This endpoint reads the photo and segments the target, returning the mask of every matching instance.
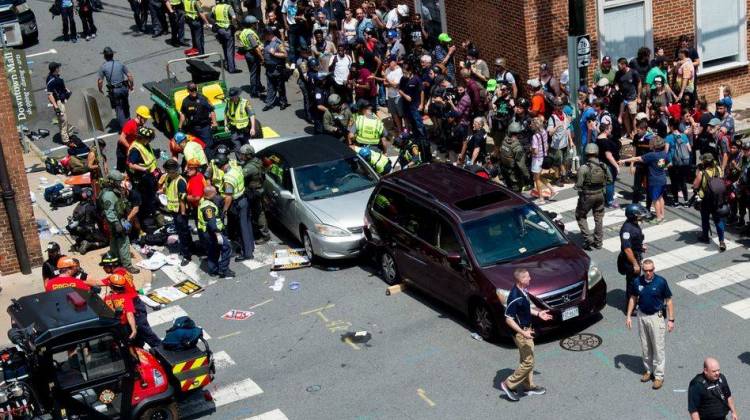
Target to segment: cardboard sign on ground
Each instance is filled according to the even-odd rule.
[[[291,270],[310,266],[311,262],[307,256],[304,249],[299,249],[286,248],[288,249],[274,250],[274,258],[272,270]]]

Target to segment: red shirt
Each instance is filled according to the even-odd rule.
[[[129,119],[123,126],[121,132],[125,134],[128,145],[132,144],[136,137],[139,128],[138,123],[136,119]]]
[[[356,83],[359,85],[367,85],[366,88],[357,87],[355,91],[357,96],[366,97],[373,97],[377,95],[377,86],[374,79],[368,78],[372,74],[367,68],[362,68],[359,70],[358,77]]]
[[[204,176],[202,173],[198,172],[187,181],[187,196],[203,197],[203,190],[207,184]],[[192,207],[197,208],[199,200],[194,203],[190,203]]]
[[[132,277],[126,269],[122,267],[118,267],[113,270],[112,274],[117,274],[126,277]],[[132,282],[128,281],[126,284],[125,289],[126,293],[137,294],[137,290]],[[110,286],[109,281],[109,275],[99,281],[105,286]]]
[[[69,287],[81,289],[86,291],[90,290],[90,286],[83,281],[79,279],[71,277],[65,276],[59,276],[48,280],[45,283],[45,291],[48,292]]]
[[[133,301],[134,297],[133,294],[125,292],[126,293],[111,293],[107,295],[104,299],[105,303],[114,311],[118,310],[122,310],[122,314],[120,320],[123,325],[127,324],[127,314],[135,312]]]

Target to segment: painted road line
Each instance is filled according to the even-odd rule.
[[[241,334],[241,331],[235,331],[235,332],[224,335],[217,337],[218,341],[219,340],[235,336]]]
[[[680,281],[677,284],[697,295],[707,293],[728,286],[742,282],[750,279],[750,262],[743,262],[717,271],[708,273],[701,275],[696,279],[691,279]]]
[[[198,400],[194,400],[180,407],[180,417],[187,417],[213,410],[223,406],[255,396],[263,393],[263,390],[251,379],[248,378],[241,381],[209,390],[213,401]]]
[[[678,219],[653,226],[647,227],[642,230],[647,243],[652,243],[658,240],[664,239],[671,236],[700,228],[699,226],[684,219]],[[619,252],[621,247],[619,235],[603,241],[603,248],[612,252]]]
[[[417,388],[417,395],[431,407],[433,407],[436,405],[431,399],[427,397],[425,392],[423,389],[419,388],[418,390]]]
[[[271,411],[255,416],[249,417],[244,420],[288,420],[288,419],[279,408]]]
[[[229,354],[225,351],[221,351],[213,353],[213,357],[216,369],[222,369],[230,367],[236,365],[236,364]]]
[[[625,222],[626,218],[624,213],[624,209],[616,209],[605,213],[603,219],[603,226],[605,227],[616,224]],[[565,232],[580,232],[578,224],[576,220],[575,220],[565,223]],[[593,231],[594,227],[594,220],[593,215],[587,217],[589,229]]]
[[[750,298],[746,298],[723,306],[723,308],[739,316],[744,319],[750,319]]]
[[[156,311],[149,313],[147,317],[149,324],[153,327],[164,323],[173,322],[177,318],[181,316],[185,316],[189,315],[178,305],[175,305]]]
[[[49,50],[26,55],[26,58],[30,58],[47,54],[56,54],[58,50],[54,49],[49,49]]]
[[[662,272],[670,268],[685,264],[691,263],[706,257],[715,255],[719,253],[718,244],[718,238],[715,238],[711,244],[705,244],[701,243],[688,245],[649,257],[646,257],[654,261],[657,272]],[[726,246],[728,251],[736,248],[741,245],[733,241],[726,240]]]
[[[320,312],[327,309],[333,308],[335,305],[336,304],[328,304],[322,307],[310,310],[300,313],[302,316],[318,312]]]
[[[254,305],[251,306],[247,309],[253,309],[264,305],[273,301],[273,298],[271,298],[264,301]]]
[[[578,196],[566,199],[557,201],[550,201],[540,206],[543,210],[558,213],[558,214],[573,210],[576,208],[578,200]]]

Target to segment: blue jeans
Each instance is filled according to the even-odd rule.
[[[232,253],[232,251],[229,240],[224,233],[219,233],[223,238],[221,246],[216,239],[211,237],[212,234],[208,232],[200,232],[199,235],[207,254],[207,272],[212,275],[215,274],[224,274],[229,268],[229,264]]]
[[[614,182],[606,184],[605,189],[605,203],[607,206],[611,206],[614,202]]]
[[[410,121],[413,125],[413,130],[419,138],[425,138],[426,134],[421,112],[419,112],[417,107],[408,106],[407,111]]]
[[[288,38],[289,45],[288,60],[291,63],[296,63],[298,58],[297,54],[301,48],[307,45],[306,39],[304,35],[304,27],[300,24],[289,25]]]
[[[705,203],[701,203],[701,211],[700,209],[701,219],[702,235],[707,238],[710,231],[710,218],[713,218],[719,240],[724,242],[724,236],[726,221],[726,219],[717,215],[710,210],[708,206],[702,205]]]

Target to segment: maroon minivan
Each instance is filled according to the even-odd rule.
[[[468,316],[479,334],[487,340],[509,332],[504,320],[504,301],[514,284],[513,271],[517,268],[527,268],[533,280],[529,290],[534,306],[552,311],[553,319],[548,321],[535,320],[535,329],[540,333],[560,326],[566,322],[582,319],[602,310],[606,303],[606,284],[599,270],[582,249],[567,239],[560,228],[541,210],[527,199],[505,188],[462,169],[446,164],[429,164],[391,174],[382,178],[370,197],[365,216],[365,237],[376,250],[384,279],[388,284],[404,282],[452,306]]]

